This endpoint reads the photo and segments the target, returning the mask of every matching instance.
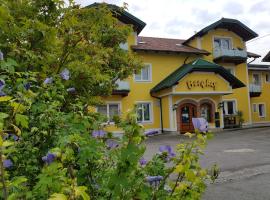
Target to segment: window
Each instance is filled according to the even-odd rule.
[[[215,50],[216,48],[223,49],[231,49],[231,39],[227,38],[215,38],[214,41],[214,46]]]
[[[145,67],[141,69],[139,73],[137,74],[135,74],[135,81],[151,81],[151,65],[149,64],[145,64]]]
[[[258,104],[259,116],[260,117],[265,117],[265,105],[263,104]]]
[[[113,117],[115,116],[119,116],[120,114],[120,104],[118,103],[107,103],[109,104],[97,106],[97,112],[99,112],[101,114],[106,115],[109,120],[109,122],[113,122]]]
[[[224,101],[224,105],[223,112],[225,115],[231,115],[236,114],[236,102],[233,100],[229,101]]]
[[[126,50],[128,50],[128,43],[126,42],[124,43],[120,43],[120,45],[119,45],[121,49]]]
[[[270,81],[270,74],[268,73],[266,73],[265,77],[265,81],[269,83]]]
[[[261,85],[261,81],[260,74],[253,74],[253,84],[257,85]]]
[[[152,121],[151,110],[151,103],[138,103],[137,106],[137,121],[140,122],[150,122]]]
[[[253,112],[257,112],[257,104],[253,104]]]

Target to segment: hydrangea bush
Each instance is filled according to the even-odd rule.
[[[0,0],[0,47],[2,54],[0,62],[0,104],[1,108],[0,117],[0,193],[1,199],[56,199],[61,200],[90,199],[199,199],[206,186],[206,179],[210,178],[215,179],[218,171],[214,168],[209,171],[200,167],[199,158],[209,135],[196,134],[197,139],[193,139],[188,143],[178,145],[176,150],[169,146],[161,146],[155,156],[150,161],[144,158],[145,148],[144,140],[148,137],[144,133],[144,129],[136,121],[137,117],[134,111],[130,112],[122,119],[114,117],[115,124],[124,131],[123,137],[119,138],[110,133],[105,131],[104,123],[108,120],[99,114],[91,111],[91,107],[102,103],[100,96],[109,95],[116,86],[115,81],[130,76],[135,70],[140,69],[141,63],[131,52],[126,52],[119,47],[120,43],[126,40],[131,31],[130,27],[119,24],[104,4],[99,8],[81,9],[71,1],[68,5],[64,6],[64,1],[58,0],[28,0],[16,1]]]

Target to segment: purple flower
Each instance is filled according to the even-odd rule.
[[[103,130],[95,130],[92,132],[92,136],[95,138],[101,138],[105,136],[106,132]]]
[[[6,96],[6,93],[0,90],[0,97]]]
[[[155,186],[155,187],[159,185],[160,182],[163,178],[163,176],[148,176],[147,175],[146,180],[151,186]]]
[[[68,87],[66,91],[72,93],[76,92],[76,89],[73,87],[69,88]]]
[[[173,151],[172,147],[168,145],[162,145],[164,146],[160,146],[159,149],[160,153],[163,154],[163,153],[167,154],[168,157],[167,158],[168,160],[171,159],[171,158],[176,156],[176,155]]]
[[[6,93],[2,91],[5,86],[5,81],[1,79],[0,82],[0,96],[6,96]]]
[[[61,78],[64,80],[69,80],[70,76],[70,73],[68,69],[66,67],[60,74]]]
[[[139,160],[139,162],[141,166],[145,166],[147,164],[147,160],[143,157]]]
[[[50,164],[55,160],[56,156],[56,155],[52,153],[48,153],[47,155],[42,157],[42,159],[45,163]]]
[[[45,79],[43,83],[46,84],[51,84],[53,82],[53,78],[51,77],[49,77]]]
[[[5,159],[3,162],[4,169],[5,168],[11,168],[13,165],[12,161],[9,159]]]
[[[202,118],[192,118],[192,122],[195,129],[197,129],[201,132],[207,132],[208,130],[208,121],[207,123],[206,119]]]
[[[26,90],[29,90],[31,86],[31,84],[29,82],[25,84],[24,87]]]
[[[110,150],[111,149],[118,147],[119,145],[115,140],[109,139],[106,141],[106,143]]]
[[[154,130],[150,130],[150,131],[145,132],[145,136],[149,136],[153,135],[158,134],[158,131]]]

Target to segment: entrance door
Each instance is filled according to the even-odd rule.
[[[180,129],[181,133],[192,132],[194,132],[194,128],[192,123],[192,119],[193,117],[197,117],[197,113],[196,106],[190,103],[186,103],[186,104],[181,105],[179,109],[180,119]]]

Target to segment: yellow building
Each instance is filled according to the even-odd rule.
[[[120,14],[116,16],[121,22],[133,25],[134,32],[125,44],[120,44],[123,49],[136,52],[146,66],[141,71],[125,80],[118,81],[118,88],[113,92],[112,96],[104,98],[106,105],[98,106],[97,111],[106,115],[110,118],[114,115],[118,114],[123,116],[136,105],[137,106],[138,122],[142,124],[146,130],[161,131],[176,131],[180,132],[193,131],[192,117],[204,117],[209,123],[211,128],[231,128],[249,125],[256,123],[270,121],[270,96],[267,92],[270,88],[270,78],[265,65],[247,65],[247,59],[261,57],[256,54],[248,52],[246,48],[246,42],[258,36],[256,33],[238,20],[223,18],[204,28],[186,40],[177,39],[146,37],[138,36],[146,24],[126,11],[119,11]],[[113,131],[122,131],[116,129],[112,123],[108,130]]]

